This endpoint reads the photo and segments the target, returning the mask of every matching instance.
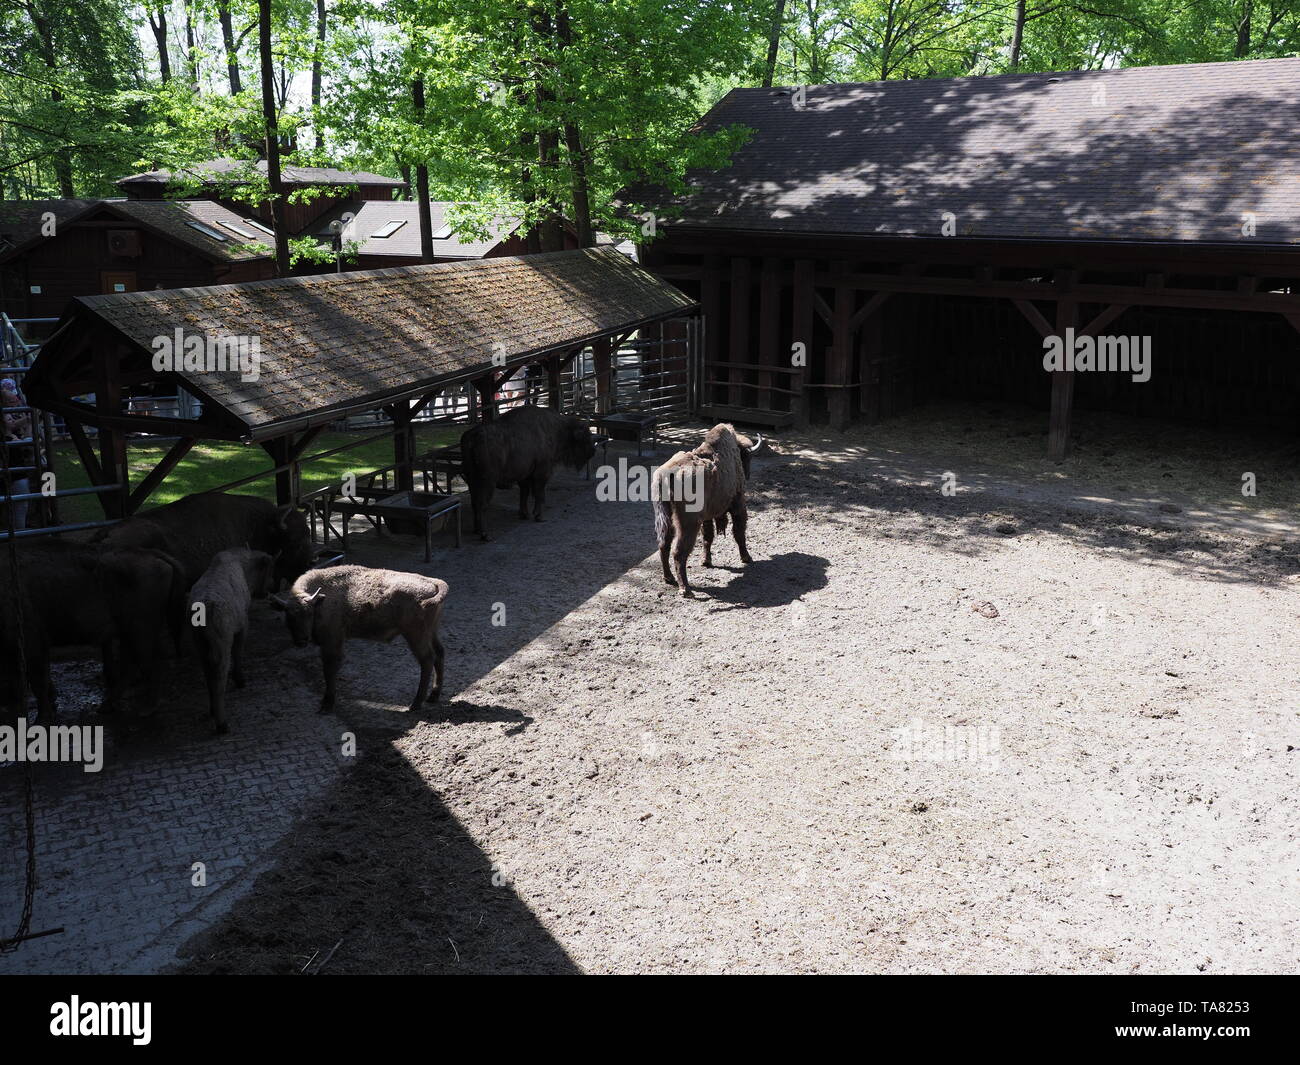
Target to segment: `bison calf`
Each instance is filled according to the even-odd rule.
[[[401,634],[420,666],[420,682],[410,709],[417,712],[424,701],[437,702],[443,685],[444,649],[438,634],[440,615],[450,587],[442,580],[410,573],[348,565],[310,571],[299,578],[285,597],[273,596],[271,602],[286,611],[288,628],[297,647],[314,641],[320,649],[326,690],[319,711],[328,713],[334,709],[337,674],[342,661],[344,640],[352,637],[387,642]],[[429,691],[431,673],[437,673],[434,688]]]
[[[711,568],[713,532],[725,533],[729,515],[743,564],[752,562],[746,546],[747,511],[745,490],[750,471],[751,454],[762,446],[761,433],[756,443],[736,433],[732,424],[720,423],[707,433],[702,444],[691,452],[679,452],[657,469],[653,489],[657,538],[665,583],[678,586],[683,597],[694,597],[687,576],[687,562],[702,527],[704,539],[704,565]],[[675,573],[669,567],[670,552]]]
[[[263,552],[242,548],[220,551],[190,591],[190,619],[208,690],[210,710],[217,734],[228,732],[224,711],[225,690],[228,676],[241,689],[244,685],[241,663],[249,608],[254,597],[264,597],[269,590],[274,564],[273,557]]]
[[[475,530],[485,542],[490,539],[487,529],[487,509],[495,489],[519,485],[519,518],[528,519],[528,495],[533,497],[533,519],[541,522],[546,485],[556,465],[566,465],[576,470],[582,468],[595,453],[595,442],[587,425],[576,417],[562,415],[550,409],[529,405],[510,410],[495,421],[482,424],[468,430],[461,437],[462,475],[470,491]]]

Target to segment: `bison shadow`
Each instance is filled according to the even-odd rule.
[[[534,722],[534,718],[512,708],[493,704],[478,704],[462,699],[453,699],[445,703],[428,705],[421,716],[424,721],[454,725],[488,722],[510,723],[513,727],[506,730],[506,735],[515,735],[523,731]]]
[[[767,558],[758,558],[747,566],[715,566],[713,571],[724,570],[739,574],[734,580],[714,586],[694,586],[694,591],[728,606],[712,608],[709,612],[723,610],[783,607],[801,599],[805,594],[826,587],[829,563],[826,558],[801,552],[789,552]]]

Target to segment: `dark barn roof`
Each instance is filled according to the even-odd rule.
[[[27,383],[32,402],[57,410],[92,382],[94,359],[107,357],[111,345],[93,330],[105,328],[131,350],[122,364],[124,373],[144,380],[153,356],[153,339],[183,329],[187,335],[258,337],[261,349],[260,377],[243,382],[238,372],[153,373],[152,379],[173,378],[205,400],[205,416],[217,418],[228,436],[266,440],[294,428],[331,421],[343,410],[368,408],[521,362],[694,309],[695,302],[610,248],[261,281],[212,287],[88,297],[77,299],[39,355]]]
[[[1247,243],[1241,232],[1244,212],[1257,216],[1255,244],[1300,244],[1300,130],[1292,105],[1300,96],[1300,58],[1127,69],[809,86],[804,109],[793,107],[792,89],[732,89],[700,123],[707,131],[738,124],[755,131],[726,169],[688,174],[689,195],[676,198],[630,189],[628,199],[683,211],[673,225],[725,230],[858,235],[939,235],[944,211],[955,215],[957,236],[981,238]]]

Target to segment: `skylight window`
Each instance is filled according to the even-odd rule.
[[[218,222],[223,228],[227,229],[241,237],[250,240],[256,240],[257,236],[256,232],[249,228],[233,223],[225,221]]]
[[[387,238],[392,236],[406,224],[406,220],[390,220],[379,229],[371,234],[372,238]]]
[[[215,229],[202,223],[194,221],[187,221],[186,225],[207,236],[221,242],[228,242],[227,236],[219,232]]]
[[[446,239],[452,236],[454,232],[452,225],[444,225],[431,235],[433,239]]]
[[[271,228],[256,220],[252,219],[244,219],[241,224],[245,224],[267,235],[274,236],[274,232]]]

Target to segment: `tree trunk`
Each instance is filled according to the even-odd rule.
[[[29,2],[26,6],[41,45],[42,58],[52,77],[57,73],[58,67],[57,53],[52,28],[43,14]],[[75,198],[72,154],[69,148],[60,148],[53,153],[52,160],[61,196],[67,198]],[[56,86],[49,91],[50,101],[58,107],[66,98]]]
[[[314,148],[322,149],[323,143],[320,126],[320,111],[322,92],[322,69],[327,33],[327,17],[325,0],[316,0],[316,48],[313,58],[311,78],[311,93],[312,119],[314,138]]]
[[[420,255],[422,263],[431,263],[434,259],[432,241],[432,232],[427,161],[418,158],[415,166],[417,205],[420,234]],[[412,97],[414,117],[423,131],[425,116],[425,83],[422,75],[412,81]]]
[[[154,36],[159,55],[160,75],[161,81],[164,85],[168,83],[171,77],[171,70],[168,41],[167,6],[165,0],[156,0],[155,4],[147,11],[150,26]],[[155,22],[155,11],[158,18]]]
[[[566,99],[567,113],[564,129],[564,135],[572,176],[572,221],[576,229],[578,247],[594,247],[596,243],[591,215],[588,158],[582,139],[580,130],[573,118],[575,105],[571,97]],[[557,39],[562,49],[572,44],[572,31],[567,9],[562,1],[557,4],[555,25]]]
[[[1237,25],[1237,31],[1234,58],[1244,58],[1250,53],[1253,9],[1253,0],[1245,0],[1242,9],[1242,16]]]
[[[227,67],[231,96],[238,95],[242,90],[242,85],[237,53],[235,47],[232,19],[229,0],[218,0],[217,7]]]
[[[274,92],[275,88],[273,62],[271,47],[271,0],[258,0],[258,21],[262,100],[268,181],[270,196],[269,206],[272,227],[274,231],[276,271],[278,276],[288,276],[290,269],[288,236],[284,227],[283,208],[283,185],[281,177],[279,134]]]
[[[197,96],[200,87],[199,80],[199,65],[196,42],[194,32],[194,0],[183,0],[183,7],[185,12],[186,46],[186,61],[191,84]]]
[[[1022,48],[1023,34],[1026,16],[1026,0],[1017,0],[1016,17],[1010,59],[1010,69],[1013,73],[1018,70]]]
[[[763,87],[772,87],[778,55],[781,32],[785,14],[786,0],[775,0],[775,6],[772,24],[769,37],[769,43],[764,75]]]

